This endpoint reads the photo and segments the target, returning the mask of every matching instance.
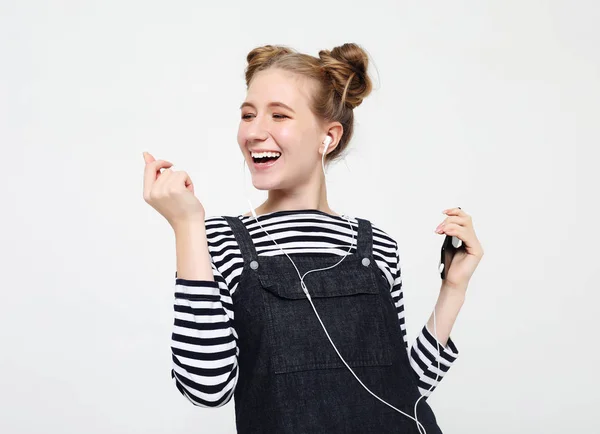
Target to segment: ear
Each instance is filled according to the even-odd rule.
[[[343,126],[338,122],[332,122],[327,124],[325,128],[325,133],[323,136],[323,140],[328,134],[332,139],[332,140],[327,149],[327,154],[330,154],[337,146],[343,134]],[[319,148],[319,153],[322,155],[324,151],[325,147],[322,142]]]

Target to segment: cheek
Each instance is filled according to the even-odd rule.
[[[301,140],[302,136],[292,125],[288,124],[283,124],[277,126],[273,131],[273,135],[278,143],[283,147],[288,148],[292,151]]]
[[[244,147],[246,140],[246,131],[245,126],[243,122],[242,121],[239,125],[237,135],[237,140],[240,147]]]

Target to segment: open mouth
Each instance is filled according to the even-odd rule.
[[[279,156],[271,157],[272,156],[258,157],[252,157],[253,162],[257,164],[263,164],[276,161],[276,160],[280,158],[280,154]]]
[[[269,168],[275,164],[277,160],[281,157],[281,153],[277,152],[261,152],[257,153],[252,153],[251,156],[255,169],[265,169]]]

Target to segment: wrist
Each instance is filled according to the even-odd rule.
[[[203,215],[202,217],[198,217],[191,219],[178,220],[171,223],[171,225],[175,233],[187,233],[195,231],[199,229],[205,229],[205,221]]]
[[[441,285],[440,292],[448,296],[455,298],[460,298],[464,299],[466,297],[467,285],[454,285],[444,282]]]

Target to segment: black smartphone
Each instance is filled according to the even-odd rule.
[[[442,280],[446,279],[446,270],[450,265],[455,254],[458,249],[464,249],[464,243],[459,239],[450,235],[446,235],[443,242],[441,249],[440,258],[440,262],[438,268]],[[453,244],[453,238],[456,238],[455,243],[457,247]],[[457,208],[461,209],[460,207]]]

